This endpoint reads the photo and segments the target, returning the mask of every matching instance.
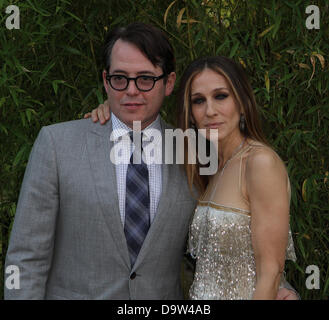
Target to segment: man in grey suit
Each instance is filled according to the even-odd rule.
[[[158,114],[165,96],[171,95],[175,81],[175,61],[172,47],[160,30],[142,23],[135,23],[112,31],[106,39],[103,78],[104,84],[112,109],[112,119],[104,126],[86,119],[56,124],[42,128],[33,147],[23,181],[6,259],[6,266],[14,265],[19,269],[20,289],[5,288],[5,299],[183,299],[180,281],[180,269],[189,225],[196,202],[191,195],[184,173],[178,164],[146,164],[142,161],[136,168],[131,162],[115,164],[111,160],[111,153],[117,143],[130,140],[126,138],[133,127],[133,121],[140,121],[143,134],[140,139],[142,150],[150,139],[147,129],[159,130],[163,136],[167,127]],[[123,144],[122,154],[127,160],[133,156],[127,144]]]
[[[125,193],[127,165],[115,165],[111,159],[111,150],[124,131],[132,129],[134,120],[141,120],[141,129],[149,128],[158,129],[164,136],[164,130],[169,127],[161,120],[159,113],[164,97],[171,94],[175,81],[175,61],[172,47],[160,30],[140,23],[136,23],[110,33],[105,43],[105,69],[103,76],[105,89],[112,104],[113,119],[104,126],[94,123],[88,119],[56,124],[42,128],[33,147],[23,180],[6,260],[6,266],[15,265],[20,269],[20,289],[5,289],[5,299],[181,299],[180,272],[182,258],[191,215],[195,206],[195,201],[191,196],[184,174],[179,165],[149,164],[149,214],[150,226],[133,265],[125,227]],[[132,77],[136,79],[127,81],[125,77]],[[127,88],[120,87],[125,80]]]

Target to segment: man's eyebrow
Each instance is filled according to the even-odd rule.
[[[140,75],[148,75],[155,76],[155,73],[151,71],[147,70],[142,70],[144,71],[140,71],[135,74]],[[128,73],[127,71],[119,69],[116,69],[112,71],[112,74],[116,74],[118,73],[127,75]]]
[[[153,72],[148,70],[143,71],[137,72],[138,75],[150,75],[154,76],[157,75]]]

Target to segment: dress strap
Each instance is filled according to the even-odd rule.
[[[242,197],[243,201],[245,201],[245,203],[249,205],[249,201],[248,200],[243,193],[242,188],[242,176],[245,175],[246,170],[247,157],[242,157],[247,153],[254,147],[261,147],[264,145],[258,145],[250,144],[244,151],[241,155],[240,157],[239,172],[239,176],[238,189]],[[246,159],[244,166],[243,165],[243,159]],[[244,175],[243,173],[244,171]]]

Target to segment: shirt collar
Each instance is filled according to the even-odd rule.
[[[112,113],[111,114],[112,127],[113,131],[112,133],[114,140],[114,141],[118,141],[123,136],[128,134],[128,133],[133,130],[120,120]],[[154,130],[158,130],[161,136],[161,126],[160,115],[158,115],[156,119],[148,126],[143,130],[142,129],[143,135],[143,141],[151,141],[151,137],[153,137],[152,132]],[[159,141],[155,141],[154,141],[155,143]],[[157,140],[156,137],[154,137]]]

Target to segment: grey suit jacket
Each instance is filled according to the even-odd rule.
[[[56,124],[42,128],[33,147],[23,181],[6,259],[6,266],[13,265],[18,266],[20,273],[20,289],[9,289],[5,287],[5,299],[182,299],[180,279],[181,263],[189,225],[196,202],[189,191],[185,174],[179,165],[162,165],[162,192],[156,216],[147,235],[133,269],[131,270],[127,245],[119,211],[115,167],[110,160],[110,150],[113,144],[110,140],[111,121],[102,126],[87,119]],[[162,120],[162,129],[168,128]]]

